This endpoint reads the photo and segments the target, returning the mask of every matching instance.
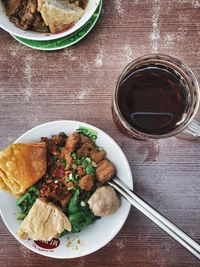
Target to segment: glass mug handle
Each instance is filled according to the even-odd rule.
[[[178,138],[188,140],[200,140],[200,121],[196,120],[198,119],[193,119],[192,121],[187,128],[177,135]]]

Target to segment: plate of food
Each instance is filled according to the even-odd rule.
[[[79,29],[91,18],[98,6],[101,0],[29,0],[25,1],[21,0],[0,0],[0,27],[10,33],[19,37],[25,38],[31,40],[35,40],[46,41],[53,40],[68,36],[73,33]]]
[[[121,149],[111,137],[101,130],[91,125],[82,122],[65,120],[46,123],[33,128],[21,136],[12,144],[0,152],[0,208],[2,219],[13,236],[22,244],[29,249],[39,254],[50,257],[66,259],[87,255],[100,249],[115,237],[125,222],[129,213],[130,205],[127,201],[119,196],[107,183],[116,174],[128,188],[133,189],[131,169],[125,156]]]
[[[65,37],[59,39],[47,41],[41,41],[31,40],[19,37],[12,35],[15,39],[24,45],[25,45],[31,48],[41,50],[48,51],[52,51],[62,49],[71,46],[75,44],[84,38],[93,28],[98,20],[99,17],[101,13],[102,7],[102,0],[100,2],[100,3],[95,12],[90,19],[84,24],[85,25],[75,32]]]

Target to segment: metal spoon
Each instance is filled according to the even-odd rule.
[[[117,191],[127,200],[135,207],[139,210],[155,223],[161,228],[178,242],[196,257],[200,260],[200,245],[170,221],[153,208],[138,196],[130,190],[125,187],[119,179],[115,178],[112,179],[112,180],[107,183],[114,188]]]

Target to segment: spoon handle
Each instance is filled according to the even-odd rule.
[[[117,191],[136,208],[139,210],[155,223],[162,229],[172,237],[183,246],[196,257],[200,260],[200,245],[170,221],[153,208],[138,196],[130,190],[125,187],[117,178],[113,178],[112,180],[108,182],[109,185],[113,187]]]

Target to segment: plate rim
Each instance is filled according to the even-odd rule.
[[[31,133],[31,131],[38,129],[41,127],[47,126],[52,124],[63,123],[67,122],[74,123],[90,128],[106,135],[106,137],[114,143],[121,153],[121,155],[123,158],[123,164],[125,164],[129,171],[130,178],[129,185],[128,184],[129,189],[133,190],[134,186],[133,181],[133,177],[130,165],[129,164],[128,160],[125,155],[125,154],[121,148],[115,140],[109,135],[104,131],[97,127],[88,123],[76,120],[54,120],[52,121],[46,122],[38,125],[28,130],[23,134],[18,137],[13,143],[13,144],[18,143],[20,139],[24,137],[27,134]],[[98,251],[104,247],[112,240],[116,237],[121,230],[127,219],[129,215],[131,207],[131,203],[128,203],[127,211],[126,214],[118,227],[118,229],[115,233],[111,235],[109,239],[104,243],[99,246],[98,249],[94,250],[92,248],[85,253],[76,256],[70,257],[57,256],[52,254],[50,255],[46,255],[41,251],[35,249],[35,248],[27,246],[28,245],[24,244],[22,240],[18,239],[17,235],[16,234],[12,232],[10,228],[6,222],[2,213],[1,208],[0,209],[0,214],[3,221],[5,225],[13,237],[23,246],[37,254],[44,256],[48,258],[61,259],[74,259],[89,255],[94,253]]]

